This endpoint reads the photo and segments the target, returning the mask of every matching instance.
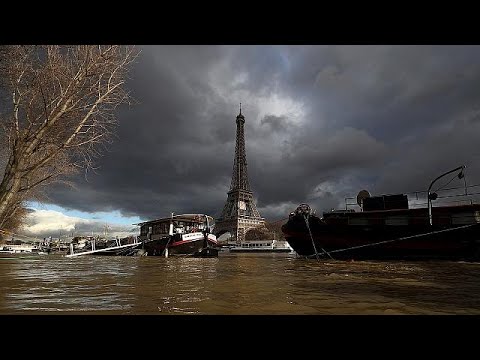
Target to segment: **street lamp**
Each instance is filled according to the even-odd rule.
[[[467,167],[464,165],[462,165],[441,175],[436,178],[431,182],[427,192],[427,199],[428,205],[429,221],[430,225],[433,225],[432,220],[432,205],[431,201],[437,199],[438,195],[437,193],[430,193],[432,187],[435,182],[441,178],[447,175],[456,171],[461,170],[459,174],[457,175],[459,179],[463,178],[464,177],[463,170]]]

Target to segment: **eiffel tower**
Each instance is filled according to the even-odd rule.
[[[234,163],[230,189],[227,194],[227,199],[220,218],[215,221],[215,233],[219,236],[228,231],[237,243],[243,242],[247,231],[254,228],[265,228],[265,220],[260,216],[253,198],[253,193],[250,189],[247,170],[244,130],[245,117],[241,114],[241,102],[240,105],[240,112],[236,119],[237,128],[236,131],[236,142]]]

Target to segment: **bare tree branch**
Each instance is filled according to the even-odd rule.
[[[101,154],[106,145],[112,142],[116,126],[115,111],[118,106],[130,102],[129,94],[125,89],[125,83],[130,66],[139,53],[133,46],[101,45],[49,46],[0,46],[0,150],[0,170],[4,171],[0,186],[0,229],[15,212],[11,209],[20,208],[23,201],[39,196],[44,188],[83,168],[86,173],[95,169],[95,161]]]

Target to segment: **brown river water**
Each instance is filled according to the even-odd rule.
[[[480,263],[434,261],[430,262],[379,262],[367,261],[349,262],[326,260],[305,259],[289,254],[233,254],[221,252],[218,258],[138,257],[91,257],[67,258],[57,255],[13,256],[0,254],[0,314],[213,314],[217,315],[246,314],[268,315],[333,314],[480,314]]]

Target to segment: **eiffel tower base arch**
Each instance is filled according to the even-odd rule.
[[[215,227],[214,234],[218,237],[227,232],[231,233],[231,237],[230,241],[235,242],[237,245],[245,241],[245,236],[248,231],[252,229],[266,229],[264,219],[243,217],[238,217],[237,219],[223,220],[217,220]]]

